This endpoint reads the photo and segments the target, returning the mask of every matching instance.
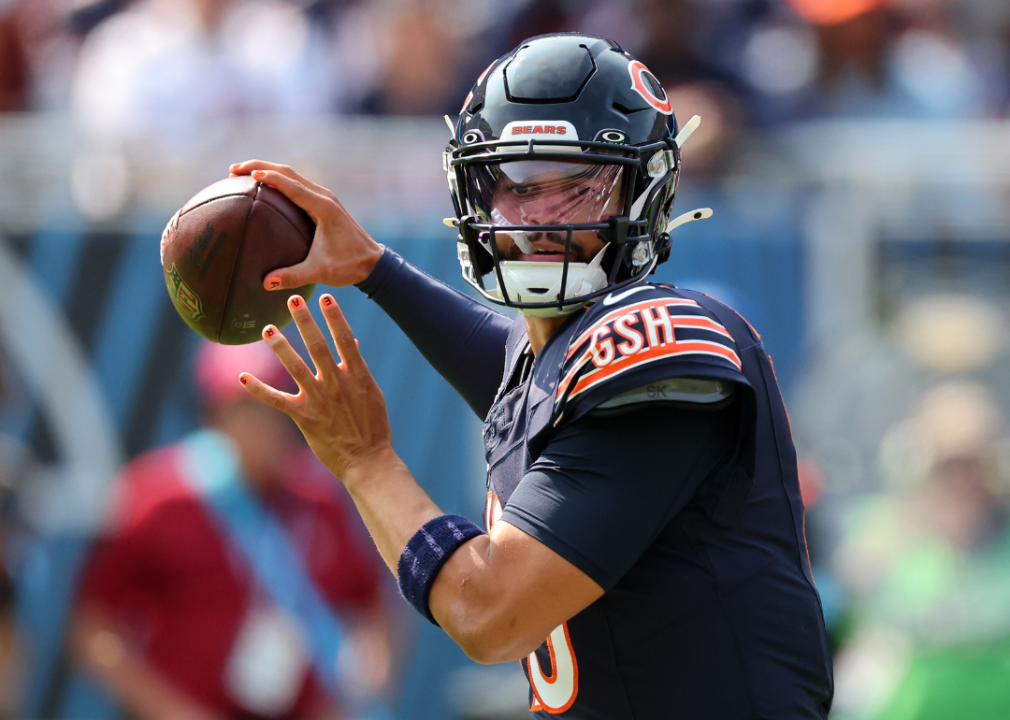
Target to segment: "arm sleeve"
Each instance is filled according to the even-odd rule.
[[[506,340],[513,324],[512,320],[415,268],[394,252],[387,248],[370,276],[356,286],[373,300],[391,317],[439,374],[457,391],[482,420],[492,405],[504,371]]]
[[[643,404],[621,413],[592,413],[562,428],[530,468],[510,498],[501,519],[537,539],[580,569],[608,592],[622,578],[676,514],[686,506],[700,485],[732,455],[738,412],[733,405],[720,410],[688,409]]]

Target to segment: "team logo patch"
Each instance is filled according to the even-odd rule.
[[[202,300],[187,286],[174,263],[168,271],[169,280],[171,284],[171,296],[175,305],[183,314],[188,316],[194,321],[199,321],[205,317],[202,307]]]
[[[653,108],[666,115],[671,115],[673,111],[671,102],[658,80],[640,61],[629,62],[628,68],[632,83],[631,88],[637,93]]]
[[[543,140],[555,139],[566,140],[579,140],[577,131],[572,123],[565,121],[516,121],[508,123],[503,129],[501,135],[501,140],[526,140],[530,139]]]
[[[565,362],[566,371],[557,391],[556,402],[575,397],[612,378],[652,362],[678,356],[703,356],[720,359],[739,371],[743,368],[733,338],[723,325],[704,314],[700,306],[695,301],[668,297],[634,303],[615,309],[604,315],[572,342]]]

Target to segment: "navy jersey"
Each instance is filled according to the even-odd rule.
[[[381,306],[484,421],[489,488],[485,522],[507,521],[539,540],[587,574],[606,591],[598,601],[559,627],[523,664],[531,683],[531,708],[536,716],[607,720],[789,718],[826,718],[831,696],[831,670],[825,630],[806,555],[795,455],[787,418],[771,365],[758,337],[734,311],[702,294],[655,285],[636,286],[613,294],[568,318],[534,359],[521,316],[513,321],[415,269],[388,249],[371,275],[359,288]]]
[[[533,535],[592,577],[606,592],[598,601],[553,631],[542,646],[522,662],[531,686],[531,710],[536,717],[597,718],[826,718],[832,692],[829,654],[819,601],[810,573],[803,531],[803,512],[788,421],[769,360],[756,334],[734,311],[702,294],[656,285],[644,285],[613,294],[568,318],[533,359],[521,317],[508,337],[502,386],[485,422],[484,437],[489,483],[486,522],[506,521]],[[585,491],[591,484],[553,482],[564,474],[539,469],[545,456],[563,467],[565,454],[553,452],[556,444],[575,442],[582,431],[597,445],[608,443],[606,435],[593,434],[593,418],[618,397],[636,394],[648,404],[650,389],[676,378],[713,381],[735,388],[733,407],[738,414],[728,455],[681,504],[672,518],[650,510],[639,497],[641,525],[630,523],[627,534],[608,526],[605,542],[619,545],[625,537],[631,548],[600,548],[589,518],[600,517],[598,504],[613,502],[614,517],[622,517],[619,496]],[[554,498],[554,514],[543,512],[537,498]],[[616,457],[625,451],[611,440]]]

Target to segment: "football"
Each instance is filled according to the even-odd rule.
[[[282,292],[267,292],[262,285],[268,273],[301,262],[307,256],[316,226],[306,213],[280,192],[247,176],[233,176],[215,183],[195,195],[171,218],[162,235],[160,252],[166,284],[173,304],[186,323],[204,338],[223,344],[243,344],[260,340],[263,327],[269,324],[282,327],[292,319],[285,304],[290,295],[297,293],[308,299],[314,291],[314,284]]]

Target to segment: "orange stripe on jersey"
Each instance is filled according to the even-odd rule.
[[[675,327],[689,327],[710,330],[732,340],[732,335],[720,324],[706,317],[694,316],[670,316],[672,322]]]
[[[702,354],[723,357],[742,370],[742,364],[736,352],[725,344],[704,340],[677,340],[677,328],[710,331],[733,342],[733,337],[720,323],[708,317],[691,315],[670,315],[668,308],[671,304],[696,305],[692,300],[672,303],[667,298],[633,304],[604,316],[582,335],[569,351],[566,361],[570,361],[573,355],[581,349],[582,355],[572,362],[568,371],[561,380],[554,399],[561,400],[579,373],[591,362],[596,367],[578,381],[573,395],[604,379],[629,369],[657,359],[684,354]]]
[[[556,394],[556,399],[561,398],[564,394],[574,377],[578,372],[591,358],[591,352],[587,349],[583,356],[575,363],[570,371],[560,382]]]
[[[573,341],[565,360],[572,356],[586,339],[590,337],[594,330],[621,315],[637,312],[645,308],[654,308],[662,306],[678,306],[701,307],[696,301],[672,298],[661,298],[663,299],[642,301],[617,308],[605,314],[594,322],[593,326],[586,330]]]
[[[636,355],[621,358],[612,364],[588,373],[579,379],[572,391],[570,397],[574,397],[602,382],[635,367],[668,357],[687,354],[701,354],[721,357],[733,363],[738,369],[742,369],[742,364],[737,354],[725,346],[718,343],[702,341],[688,341],[681,343],[673,343],[649,348]]]

